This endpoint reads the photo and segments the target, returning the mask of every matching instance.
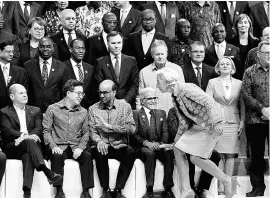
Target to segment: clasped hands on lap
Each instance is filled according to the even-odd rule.
[[[26,134],[19,137],[20,138],[15,139],[15,146],[18,146],[22,141],[26,139],[31,139],[35,141],[33,142],[37,142],[35,143],[40,142],[41,142],[40,138],[35,134],[30,135]]]

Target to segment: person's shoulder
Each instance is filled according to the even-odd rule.
[[[26,109],[27,108],[34,113],[38,113],[42,111],[41,110],[39,107],[28,105],[26,105]]]
[[[102,36],[102,33],[98,33],[96,34],[95,34],[89,37],[88,40],[91,41],[89,40],[93,41],[96,40],[100,40]]]
[[[133,61],[136,61],[136,58],[135,57],[124,54],[121,55],[126,59]]]

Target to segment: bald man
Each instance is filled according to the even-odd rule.
[[[136,128],[131,107],[125,100],[119,100],[115,98],[116,92],[116,86],[114,82],[110,80],[105,80],[100,83],[98,93],[99,93],[100,101],[90,107],[88,113],[90,134],[95,147],[94,149],[95,155],[96,165],[101,187],[103,188],[103,194],[100,198],[111,198],[111,191],[109,187],[109,174],[108,159],[112,158],[121,162],[118,171],[115,189],[115,197],[120,198],[125,198],[121,191],[124,187],[132,169],[135,159],[135,151],[130,145],[129,147],[128,136],[134,133]]]
[[[208,65],[214,67],[218,61],[218,60],[224,56],[228,56],[232,58],[236,67],[236,72],[234,76],[234,77],[239,78],[242,76],[244,68],[240,68],[241,64],[240,63],[240,49],[237,47],[228,43],[225,41],[226,35],[226,31],[225,26],[221,23],[217,23],[213,26],[212,31],[212,36],[214,40],[212,44],[207,47],[205,51],[205,58],[203,62]]]
[[[80,33],[76,31],[75,32],[76,22],[76,15],[74,11],[70,9],[66,9],[62,11],[60,15],[60,18],[63,28],[62,30],[54,35],[51,36],[51,40],[52,39],[54,43],[56,43],[58,48],[59,54],[59,60],[63,62],[68,60],[71,56],[69,52],[69,45],[72,40],[78,38],[84,41],[84,43],[86,43],[87,37]]]
[[[40,40],[39,44],[38,51],[39,56],[36,58],[26,62],[24,66],[28,74],[29,80],[29,90],[31,90],[29,93],[29,104],[35,106],[39,107],[42,111],[44,113],[49,105],[50,105],[60,100],[62,85],[63,87],[63,75],[65,68],[65,64],[53,58],[52,55],[54,51],[53,43],[50,38],[45,37]]]
[[[23,168],[23,184],[24,198],[31,198],[31,189],[33,181],[34,169],[38,171],[43,171],[51,185],[62,180],[62,176],[55,173],[46,167],[42,154],[40,147],[42,131],[42,113],[40,109],[32,106],[26,105],[28,101],[27,91],[22,85],[18,84],[14,84],[9,88],[10,98],[12,101],[13,105],[3,108],[0,112],[0,128],[2,132],[3,142],[3,151],[6,155],[8,159],[17,159],[22,160]]]

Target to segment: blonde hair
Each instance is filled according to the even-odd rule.
[[[177,82],[180,81],[180,77],[176,71],[170,68],[166,67],[163,68],[157,71],[157,78],[162,79],[163,79],[167,82],[169,83],[167,84],[172,84]]]
[[[236,68],[234,63],[232,59],[228,56],[223,56],[223,57],[219,59],[219,60],[215,66],[215,72],[220,75],[220,67],[219,69],[220,61],[223,59],[227,59],[231,61],[232,71],[231,70],[231,75],[232,75],[236,72]]]

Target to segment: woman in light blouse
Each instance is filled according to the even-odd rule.
[[[221,155],[220,169],[223,169],[224,173],[232,177],[234,166],[234,155],[238,153],[239,147],[239,142],[238,138],[242,131],[244,126],[245,110],[244,103],[243,99],[241,95],[241,88],[242,82],[232,77],[236,70],[234,63],[230,57],[222,57],[218,62],[215,67],[215,72],[221,76],[210,80],[207,87],[206,92],[215,99],[215,101],[221,104],[223,109],[223,133],[220,137],[215,147],[215,148]],[[221,183],[219,186],[219,193],[220,195],[224,194],[224,189]]]

